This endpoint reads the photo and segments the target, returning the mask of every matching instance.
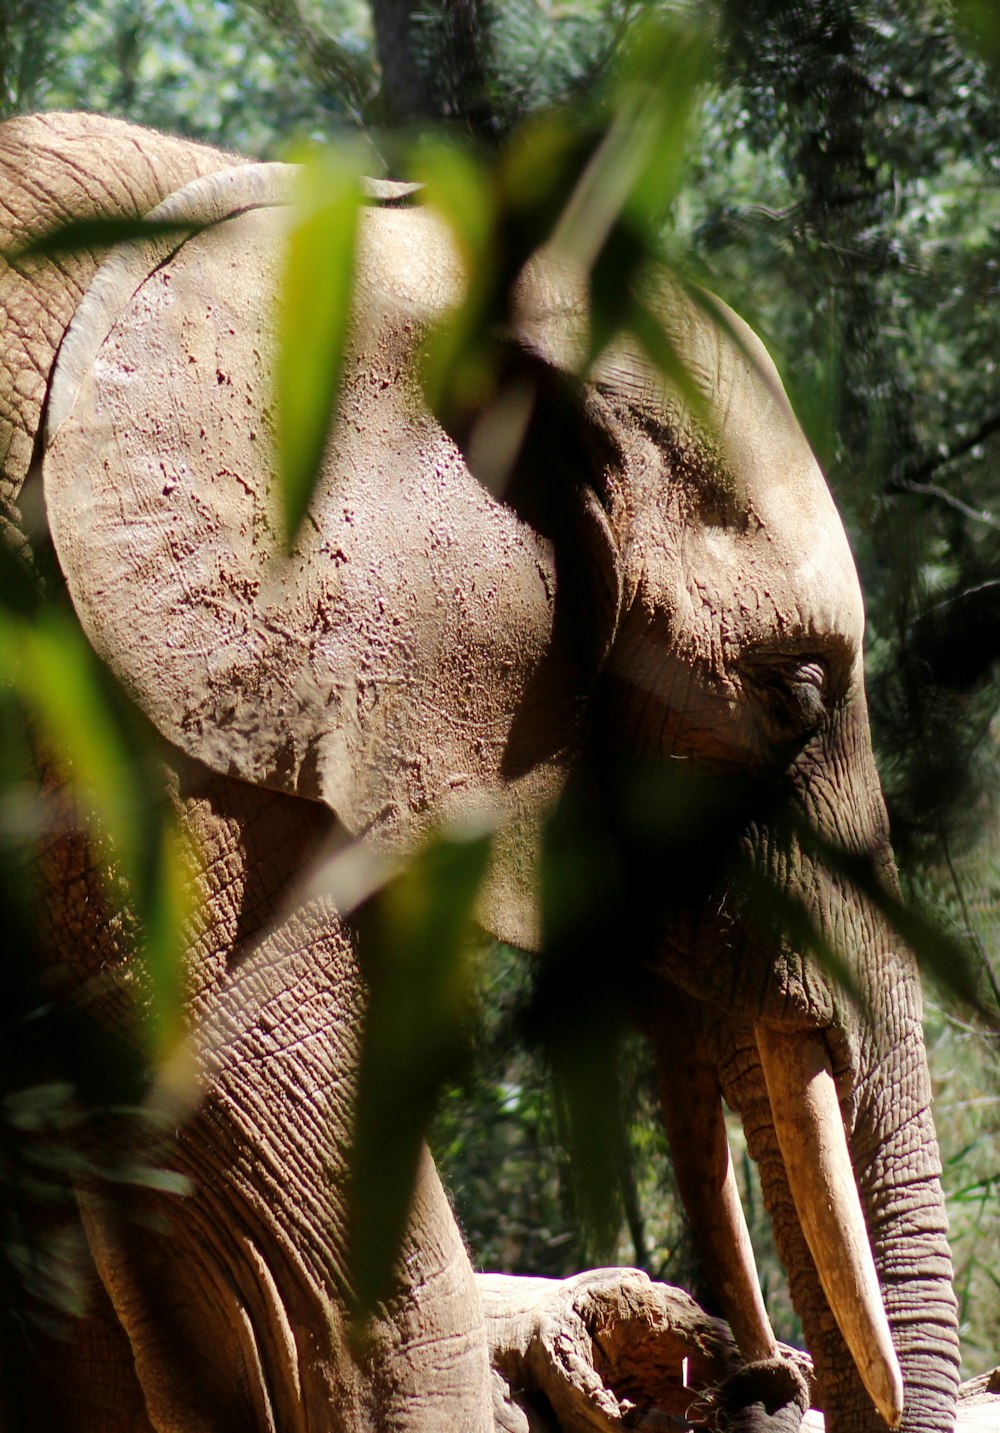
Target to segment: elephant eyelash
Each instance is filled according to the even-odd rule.
[[[826,658],[810,653],[757,653],[741,662],[744,678],[763,696],[768,715],[779,736],[786,739],[807,737],[819,729],[828,715],[831,705],[831,672]]]

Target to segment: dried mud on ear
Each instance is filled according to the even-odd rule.
[[[559,632],[556,541],[485,490],[420,402],[412,369],[422,337],[449,298],[453,262],[447,238],[426,210],[363,210],[352,343],[343,374],[339,417],[311,510],[290,561],[278,563],[269,365],[273,346],[272,294],[281,251],[283,213],[261,202],[268,177],[252,169],[209,182],[212,220],[149,273],[148,259],[135,251],[97,278],[85,304],[100,310],[100,350],[94,353],[91,315],[67,339],[67,363],[55,375],[53,404],[58,416],[45,458],[46,496],[55,543],[75,607],[91,641],[164,736],[213,770],[326,802],[346,825],[389,850],[406,850],[437,822],[492,806],[510,834],[500,840],[482,900],[483,917],[503,936],[529,946],[538,940],[534,864],[541,813],[561,788],[581,715],[581,661],[574,641]],[[601,528],[582,508],[569,525]]]

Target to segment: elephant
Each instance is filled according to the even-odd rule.
[[[416,373],[421,342],[462,293],[463,272],[447,230],[430,209],[389,186],[362,212],[350,338],[335,426],[308,518],[283,562],[273,481],[273,295],[289,173],[95,116],[47,114],[0,126],[0,240],[4,254],[67,214],[153,215],[176,226],[114,252],[10,262],[0,276],[5,332],[0,408],[5,506],[15,529],[40,508],[75,612],[90,642],[167,744],[172,801],[202,854],[185,997],[201,1060],[201,1103],[179,1133],[172,1160],[192,1186],[184,1200],[149,1192],[141,1235],[83,1190],[80,1212],[101,1284],[80,1335],[59,1354],[72,1427],[148,1430],[493,1428],[491,1373],[481,1304],[468,1255],[429,1156],[422,1156],[393,1297],[381,1305],[365,1340],[352,1337],[345,1257],[345,1185],[364,990],[364,926],[301,875],[330,843],[356,843],[396,859],[441,824],[490,812],[498,832],[476,917],[496,938],[531,949],[541,944],[537,866],[546,813],[587,793],[586,775],[634,755],[733,793],[727,838],[749,872],[788,896],[849,970],[849,991],[817,959],[799,925],[775,918],[696,853],[657,883],[646,852],[635,865],[645,947],[627,979],[655,1053],[677,1182],[748,1370],[730,1427],[797,1427],[803,1410],[764,1311],[726,1144],[722,1099],[741,1115],[809,1347],[829,1433],[944,1433],[955,1425],[957,1322],[915,963],[874,895],[834,855],[865,859],[890,893],[896,881],[864,701],[860,585],[838,512],[762,342],[734,313],[657,274],[647,299],[688,369],[700,402],[656,372],[634,344],[618,338],[595,359],[582,386],[565,385],[588,341],[577,277],[557,253],[539,252],[522,273],[511,305],[515,347],[534,384],[534,409],[505,490],[493,491],[462,440],[430,414]],[[99,968],[128,974],[128,953],[86,928],[100,899],[77,879],[53,906],[54,969],[77,985]]]

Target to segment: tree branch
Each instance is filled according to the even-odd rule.
[[[949,446],[941,448],[906,466],[897,479],[909,484],[921,484],[940,468],[965,455],[1000,429],[1000,410],[981,421],[980,425],[970,433]]]
[[[946,504],[970,519],[1000,531],[1000,521],[987,511],[975,509],[941,486],[928,480],[935,472],[969,453],[993,434],[1000,432],[1000,410],[988,416],[970,433],[948,446],[939,449],[894,472],[888,480],[887,490],[891,492],[907,492],[935,499]]]
[[[781,1344],[777,1359],[747,1365],[740,1357],[726,1323],[708,1316],[685,1292],[652,1281],[635,1269],[606,1267],[559,1280],[492,1274],[475,1275],[493,1368],[495,1426],[504,1433],[624,1433],[628,1430],[706,1430],[737,1425],[725,1421],[725,1412],[754,1405],[758,1387],[799,1386],[803,1398],[812,1391],[812,1367],[807,1355]],[[961,1387],[956,1433],[1000,1433],[1000,1369]],[[823,1415],[815,1407],[806,1413],[801,1433],[823,1433]],[[749,1402],[732,1401],[745,1391]]]

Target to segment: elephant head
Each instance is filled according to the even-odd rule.
[[[742,1114],[817,1367],[831,1433],[899,1426],[913,1433],[951,1430],[956,1382],[956,1319],[914,965],[873,903],[823,853],[833,847],[871,858],[892,883],[885,817],[869,741],[861,667],[863,615],[856,573],[834,505],[762,345],[728,310],[717,321],[667,277],[654,282],[652,301],[708,405],[706,418],[622,342],[603,354],[575,397],[575,421],[549,416],[546,380],[573,365],[583,320],[572,282],[550,258],[538,258],[521,283],[517,340],[538,379],[529,436],[503,497],[492,494],[424,405],[416,369],[420,341],[457,299],[463,279],[446,231],[421,207],[370,207],[363,214],[352,331],[337,421],[313,505],[290,560],[280,561],[273,469],[272,310],[288,180],[280,167],[251,166],[213,173],[177,192],[158,213],[192,231],[121,250],[101,271],[78,308],[49,390],[44,475],[48,521],[73,602],[90,639],[168,741],[213,771],[329,806],[352,835],[400,852],[438,821],[491,805],[501,828],[480,918],[504,940],[537,944],[537,854],[542,818],[588,750],[611,762],[629,750],[740,789],[729,838],[744,870],[786,893],[852,969],[856,993],[850,1000],[746,884],[716,887],[709,871],[666,881],[670,900],[650,900],[644,966],[656,989],[645,1019],[660,1057],[665,1112],[683,1189],[718,1279],[720,1298],[748,1357],[766,1362],[774,1352],[739,1216],[720,1117],[722,1095]]]

